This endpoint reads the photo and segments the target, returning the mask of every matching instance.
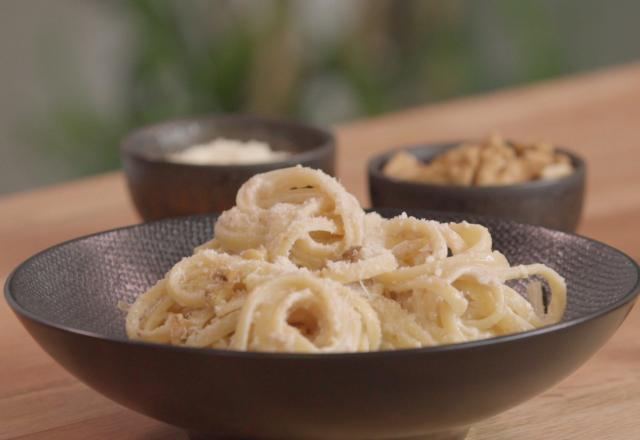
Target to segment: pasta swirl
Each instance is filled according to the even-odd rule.
[[[221,215],[215,227],[215,235],[222,248],[234,252],[264,246],[271,260],[284,256],[303,267],[317,269],[327,260],[339,259],[344,252],[351,248],[362,245],[364,237],[364,213],[355,198],[350,194],[334,179],[321,172],[301,167],[276,170],[254,176],[245,183],[238,192],[235,207]]]
[[[298,273],[271,280],[256,288],[247,299],[240,313],[238,326],[229,347],[237,350],[264,349],[271,351],[286,351],[292,349],[298,352],[318,352],[376,350],[380,344],[380,332],[378,319],[368,303],[345,287],[337,283],[324,281],[305,273]]]
[[[248,180],[238,192],[235,207],[219,215],[213,239],[197,248],[194,254],[176,263],[162,280],[136,299],[127,312],[126,329],[129,338],[158,343],[239,350],[317,353],[365,351],[421,347],[460,342],[524,331],[560,321],[566,306],[566,286],[563,278],[550,268],[541,264],[511,266],[503,254],[492,249],[491,235],[484,226],[466,223],[442,223],[403,215],[387,220],[375,213],[365,214],[356,200],[336,180],[317,170],[295,167],[257,175]],[[532,278],[525,293],[516,291],[514,282]]]

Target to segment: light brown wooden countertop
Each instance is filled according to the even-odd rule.
[[[640,63],[591,74],[480,96],[451,101],[341,126],[337,129],[339,140],[338,174],[345,186],[366,203],[365,165],[367,158],[390,147],[405,144],[476,137],[498,130],[509,137],[521,139],[547,139],[582,154],[588,162],[588,188],[585,212],[579,232],[617,247],[640,260]],[[128,410],[108,400],[79,382],[50,359],[24,331],[4,301],[0,301],[0,439],[139,439],[152,440],[186,438],[179,430]],[[473,428],[470,440],[536,440],[545,438],[567,440],[640,439],[640,310],[637,306],[615,336],[597,355],[570,377],[540,396]],[[113,173],[44,189],[0,198],[0,281],[23,259],[44,248],[70,238],[140,221],[128,198],[122,174]]]

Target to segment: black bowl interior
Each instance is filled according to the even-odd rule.
[[[205,143],[218,138],[225,138],[243,141],[255,140],[267,143],[273,150],[286,151],[295,155],[279,162],[289,162],[296,163],[301,160],[312,157],[322,151],[333,148],[334,144],[333,135],[327,131],[297,122],[244,115],[218,115],[171,121],[148,126],[135,131],[124,139],[121,146],[123,153],[129,154],[149,160],[164,161],[167,154],[176,152],[197,144]],[[234,165],[202,165],[178,164],[182,166],[233,167]],[[247,165],[235,165],[242,168]]]
[[[125,339],[123,314],[117,307],[119,301],[131,302],[161,277],[179,259],[192,253],[193,248],[211,237],[215,217],[205,215],[159,221],[111,231],[64,243],[49,249],[29,259],[14,272],[7,284],[7,298],[18,312],[39,321],[113,339]],[[541,262],[553,268],[566,278],[568,286],[568,304],[564,322],[583,319],[631,301],[638,287],[638,266],[629,257],[607,245],[578,236],[497,219],[424,211],[408,212],[413,215],[444,221],[466,220],[484,224],[490,229],[494,240],[494,248],[504,253],[512,264]],[[385,210],[384,215],[397,215],[400,210]]]

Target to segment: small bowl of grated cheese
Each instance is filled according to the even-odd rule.
[[[236,193],[241,184],[255,174],[298,164],[322,170],[333,175],[335,159],[335,139],[332,133],[326,130],[298,122],[239,115],[219,115],[169,121],[141,128],[126,136],[122,141],[120,151],[128,186],[133,202],[143,219],[147,221],[176,216],[223,211],[234,205]]]

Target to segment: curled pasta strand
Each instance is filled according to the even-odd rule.
[[[459,223],[450,223],[447,225],[441,225],[441,229],[445,235],[448,247],[451,249],[453,255],[457,255],[463,253],[477,253],[486,254],[491,252],[492,248],[492,238],[487,228],[481,225],[463,222]]]
[[[427,221],[418,219],[413,217],[399,216],[386,222],[385,227],[385,246],[391,250],[402,266],[412,266],[423,263],[430,257],[433,259],[441,259],[446,258],[448,250],[446,241],[440,230],[440,224],[434,221]]]
[[[299,266],[317,270],[325,261],[338,259],[348,249],[363,245],[365,214],[354,197],[350,194],[333,178],[317,170],[299,167],[277,170],[254,176],[245,183],[238,192],[235,207],[221,215],[215,226],[215,235],[222,248],[234,253],[265,245],[272,261],[279,256],[287,256]]]
[[[373,247],[364,250],[364,255],[355,261],[329,261],[324,269],[321,270],[320,276],[347,284],[369,279],[385,273],[391,272],[397,268],[397,261],[392,253],[385,248]]]
[[[567,299],[567,290],[565,280],[554,270],[549,267],[542,264],[531,264],[529,265],[522,265],[511,267],[502,271],[502,276],[505,281],[515,279],[528,278],[535,275],[542,277],[549,285],[551,292],[551,297],[548,305],[546,314],[541,317],[543,322],[547,324],[558,322],[561,318],[566,307]]]
[[[174,302],[170,297],[166,295],[166,284],[164,280],[161,280],[148,291],[139,297],[130,308],[127,314],[126,323],[126,331],[129,338],[144,340],[149,342],[164,343],[170,342],[171,336],[170,324],[167,320],[169,314],[169,310],[174,306]]]
[[[365,315],[368,331],[364,333],[362,322],[363,314],[359,313],[365,305],[360,301],[355,308],[348,295],[341,291],[345,288],[338,283],[322,282],[308,274],[299,273],[285,276],[268,281],[257,288],[249,295],[240,312],[236,331],[231,341],[231,348],[238,350],[253,349],[271,351],[277,351],[283,347],[294,347],[295,351],[306,352],[341,351],[356,351],[365,346],[375,345],[376,340],[363,342],[362,338],[367,338],[371,333],[370,326],[376,324],[370,320],[375,316],[368,311]]]

